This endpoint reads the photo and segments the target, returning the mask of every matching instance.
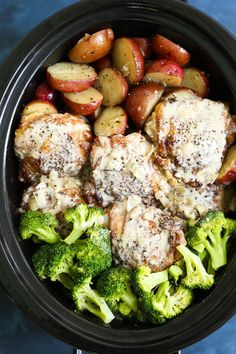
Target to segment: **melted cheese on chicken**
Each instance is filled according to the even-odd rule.
[[[182,219],[172,216],[169,212],[161,210],[154,206],[147,206],[142,203],[140,198],[136,196],[130,196],[127,200],[114,204],[110,212],[110,226],[112,238],[112,248],[114,257],[116,262],[134,269],[143,265],[148,265],[154,272],[163,270],[172,264],[176,257],[176,246],[181,243],[185,244],[183,229],[185,223]]]
[[[153,151],[153,146],[139,133],[134,133],[124,137],[121,135],[114,136],[110,138],[106,137],[99,137],[93,146],[90,158],[93,172],[92,175],[96,191],[96,195],[102,206],[106,206],[115,201],[121,201],[125,199],[130,195],[134,193],[140,196],[145,203],[149,203],[153,197],[152,183],[154,171],[150,158]]]
[[[32,179],[33,181],[36,174],[43,174],[48,175],[52,169],[58,171],[60,176],[77,176],[81,168],[86,161],[91,147],[92,134],[89,125],[85,123],[83,119],[66,113],[67,114],[32,114],[22,119],[19,127],[15,133],[15,152],[22,162],[24,166],[28,165],[23,172],[22,180]]]
[[[41,176],[39,184],[35,184],[26,189],[23,194],[21,208],[24,210],[37,210],[45,212],[49,212],[53,214],[57,214],[67,209],[76,205],[84,202],[82,195],[82,187],[79,179],[71,177],[59,177],[57,171],[51,171],[49,176]]]
[[[223,156],[226,146],[227,131],[230,123],[230,117],[224,104],[220,102],[215,102],[208,99],[202,99],[197,97],[193,99],[181,100],[166,100],[162,103],[158,104],[152,116],[152,121],[148,122],[147,132],[151,132],[151,135],[157,145],[156,156],[156,163],[175,177],[186,183],[193,182],[203,185],[212,184],[216,179],[222,163]]]

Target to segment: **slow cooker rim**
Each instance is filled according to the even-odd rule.
[[[7,270],[9,266],[6,265],[7,255],[6,256],[7,249],[6,244],[4,241],[3,234],[3,230],[1,230],[1,256],[4,256],[4,260],[0,261]],[[13,279],[19,284],[17,285],[21,284],[23,287],[23,282],[21,281],[20,283],[20,278],[16,276],[16,274],[14,273],[14,276],[11,277],[11,280],[6,280],[9,278],[3,279],[3,284],[4,282],[5,286],[10,285]],[[59,13],[54,15],[44,23],[37,27],[37,29],[32,32],[31,31],[31,35],[36,33],[41,27],[46,25],[44,24],[53,19],[55,23],[56,21],[56,16],[62,14],[64,10],[63,10],[59,12]],[[25,46],[25,44],[30,36],[30,34],[18,47],[15,52],[14,51],[10,58],[5,64],[5,65],[13,59],[14,59],[15,54],[14,53],[18,51]],[[9,209],[6,202],[7,202],[6,194],[5,181],[4,182],[2,186],[1,184],[1,192],[5,197],[4,201],[5,205],[4,212]],[[74,9],[81,6],[81,2],[77,4],[73,5],[66,9],[68,14],[69,9],[73,10],[74,12]],[[9,214],[3,213],[1,216],[1,228],[4,223],[5,217],[9,217]],[[154,1],[149,1],[137,2],[133,1],[132,4],[138,4],[142,3],[149,4]],[[3,110],[4,104],[6,107],[6,101],[2,100],[0,103],[0,106]],[[3,171],[4,165],[1,160],[1,171],[3,174],[3,179],[4,177],[4,169]],[[173,0],[169,0],[165,2],[168,4],[172,4],[172,6],[175,2]],[[17,266],[16,263],[13,272],[16,272],[17,272]],[[179,3],[180,6],[184,6],[182,7],[185,8],[186,4]],[[6,154],[6,144],[5,146],[4,153]],[[85,1],[83,1],[83,6],[85,6]],[[111,1],[109,1],[104,1],[104,3],[107,3]],[[12,85],[8,86],[8,89],[13,88],[9,86],[11,86]],[[10,289],[10,295],[12,295],[12,291]],[[194,11],[199,13],[200,12],[194,9]],[[216,22],[215,25],[217,25],[217,29],[219,26]],[[222,321],[223,317],[221,317],[220,324]],[[8,229],[11,233],[13,230]],[[120,1],[115,1],[120,4]],[[190,345],[191,342],[186,343]],[[4,272],[5,276],[7,271]],[[117,333],[116,329],[113,330]],[[5,252],[4,251],[5,246],[6,247]],[[6,95],[6,89],[5,91],[4,89],[5,93]],[[5,161],[5,156],[3,160]],[[37,279],[35,281],[39,282]],[[206,17],[204,14],[204,18]],[[0,83],[0,87],[1,89],[1,85]],[[229,315],[227,312],[227,316]],[[12,80],[11,83],[9,84],[12,84]],[[230,302],[229,300],[228,305]],[[149,330],[146,331],[150,331],[150,328]],[[225,33],[225,34],[229,35],[226,33]],[[17,275],[20,276],[20,274]],[[233,296],[229,297],[232,298],[232,297]],[[205,335],[206,334],[202,335],[205,336]],[[114,0],[113,3],[114,5]],[[125,2],[124,0],[123,3]],[[235,46],[235,41],[234,44]],[[12,262],[14,261],[13,259]],[[5,262],[6,264],[3,263]],[[1,270],[0,273],[1,275]],[[25,306],[24,309],[25,311]]]

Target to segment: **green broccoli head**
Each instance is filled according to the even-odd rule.
[[[37,236],[37,240],[47,242],[45,243],[53,244],[59,242],[60,238],[58,234],[55,229],[58,225],[58,221],[55,216],[49,213],[45,213],[38,211],[27,211],[21,214],[20,223],[20,231],[22,239],[29,239],[32,235],[34,242]]]
[[[88,277],[81,280],[72,290],[72,297],[76,306],[77,310],[83,311],[86,310],[90,312],[101,319],[105,323],[109,323],[115,318],[104,299],[94,290],[91,287],[91,277]]]
[[[186,238],[189,245],[198,252],[202,253],[205,248],[210,255],[213,270],[217,270],[220,267],[227,264],[227,243],[230,237],[236,233],[236,220],[226,219],[222,211],[210,211],[204,216],[193,226],[189,226],[186,233]]]
[[[93,207],[89,207],[88,205],[84,204],[80,204],[75,207],[71,209],[66,210],[64,214],[64,217],[66,221],[73,224],[73,228],[71,232],[64,241],[68,244],[70,245],[77,241],[81,236],[87,230],[93,226],[102,224],[104,219],[104,213],[102,209],[101,208]]]
[[[169,319],[174,317],[178,315],[192,303],[193,298],[193,294],[191,290],[186,288],[182,286],[172,286],[168,280],[161,284],[158,288],[157,292],[153,298],[152,303],[154,310],[160,313],[164,318]]]
[[[208,274],[201,261],[201,260],[198,255],[195,254],[191,251],[185,246],[181,245],[177,247],[177,248],[184,258],[186,269],[186,276],[182,279],[181,284],[191,289],[197,288],[204,289],[208,289],[213,285],[214,281],[214,277],[212,274]]]
[[[42,279],[46,279],[48,276],[48,266],[50,258],[51,253],[51,249],[52,245],[48,244],[43,244],[45,245],[40,246],[34,254],[32,258],[32,261],[35,271],[40,278]]]
[[[149,293],[153,291],[159,284],[167,280],[168,280],[168,270],[165,270],[160,272],[152,273],[150,268],[147,266],[142,266],[140,267],[134,271],[133,278],[133,285],[135,290],[137,294],[140,294],[148,292]]]
[[[71,289],[74,284],[72,277],[72,272],[71,270],[74,264],[73,260],[75,256],[76,250],[73,246],[69,246],[61,242],[52,245],[48,244],[41,246],[34,254],[32,259],[35,270],[39,277],[43,279],[50,278],[51,281],[60,281],[66,288]]]
[[[137,312],[138,309],[137,304],[137,298],[133,292],[131,288],[132,276],[132,272],[130,269],[120,266],[116,267],[110,268],[100,274],[97,283],[97,289],[100,295],[104,297],[112,311],[117,314],[115,315],[123,318],[127,318],[131,317],[133,313]]]
[[[112,262],[112,257],[110,237],[109,229],[101,226],[94,226],[87,231],[84,239],[79,240],[75,243],[76,251],[76,263],[73,269],[73,273],[76,278],[80,278],[80,277],[85,275],[94,277],[111,266]]]

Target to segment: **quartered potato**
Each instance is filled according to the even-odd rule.
[[[128,91],[128,84],[126,80],[123,76],[120,71],[114,68],[105,68],[99,72],[98,78],[95,84],[95,87],[102,93],[103,97],[103,105],[109,107],[115,106],[119,104],[126,98]]]
[[[146,60],[151,56],[151,40],[147,38],[140,37],[136,37],[132,39],[139,45],[141,51],[145,61]]]
[[[183,71],[181,67],[178,63],[168,59],[161,59],[159,60],[153,61],[148,67],[145,75],[143,81],[148,82],[152,82],[161,83],[166,86],[173,87],[177,87],[181,85],[183,78]]]
[[[56,113],[58,112],[56,107],[50,102],[43,100],[33,100],[27,104],[22,112],[22,116],[28,115],[36,113],[49,114]]]
[[[70,51],[68,55],[69,59],[73,62],[78,63],[91,63],[98,60],[108,54],[112,47],[114,39],[114,34],[111,28],[106,28],[91,35],[87,34],[77,42],[77,43]]]
[[[127,117],[126,113],[122,107],[118,106],[116,107],[110,107],[105,109],[97,119],[94,124],[94,131],[96,136],[111,136],[117,134],[124,134],[126,129],[127,123]]]
[[[152,41],[152,47],[155,53],[158,57],[163,58],[170,59],[177,62],[180,66],[185,66],[190,60],[190,56],[189,52],[177,44],[166,38],[158,34],[156,35],[155,35]]]
[[[149,82],[151,83],[143,83],[139,85],[131,90],[126,101],[126,110],[129,116],[137,128],[142,128],[147,118],[152,112],[156,105],[160,99],[164,91],[164,87],[160,84]]]
[[[201,69],[192,67],[188,67],[183,69],[184,73],[184,77],[181,85],[190,89],[194,91],[199,96],[203,98],[207,97],[209,92],[209,80],[205,72]]]
[[[53,88],[62,92],[79,92],[83,91],[92,86],[95,81],[97,77],[97,74],[94,68],[85,64],[76,64],[68,62],[61,62],[56,64],[49,66],[47,70],[47,79],[49,83]]]
[[[63,99],[66,104],[71,110],[72,112],[76,114],[80,114],[86,116],[97,110],[100,105],[101,105],[103,98],[102,94],[99,91],[92,87],[91,87],[86,90],[81,92],[75,93],[63,93],[62,95]]]
[[[113,66],[120,70],[130,85],[138,83],[142,78],[144,74],[144,59],[141,51],[139,46],[134,39],[123,37],[115,40],[113,50]]]
[[[37,88],[35,92],[35,98],[38,100],[48,101],[54,103],[56,102],[58,97],[58,93],[45,81],[43,81]]]

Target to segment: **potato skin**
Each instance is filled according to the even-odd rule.
[[[114,39],[114,34],[112,29],[107,28],[92,34],[92,35],[88,36],[85,35],[81,40],[80,39],[77,43],[70,51],[68,55],[69,59],[73,62],[78,63],[91,63],[100,59],[109,53],[112,47]]]
[[[99,108],[102,102],[102,97],[98,100],[88,101],[88,103],[79,103],[74,101],[70,99],[70,93],[64,93],[66,94],[62,94],[63,101],[64,101],[66,105],[70,108],[72,113],[80,115],[87,116],[91,114]]]
[[[181,67],[178,63],[168,59],[159,59],[154,61],[147,67],[146,73],[143,80],[146,82],[151,81],[156,82],[160,82],[165,85],[172,87],[177,87],[181,85],[184,76],[183,71]]]
[[[56,91],[51,87],[50,87],[46,81],[44,81],[39,84],[35,91],[35,99],[40,100],[47,101],[52,103],[56,103],[58,98],[58,95]]]
[[[152,41],[152,47],[155,54],[161,58],[171,59],[171,60],[175,61],[181,66],[185,66],[190,60],[190,56],[189,52],[177,44],[173,42],[165,37],[158,34],[156,35],[155,35]]]
[[[145,61],[146,60],[149,59],[151,55],[151,41],[149,38],[137,37],[133,38],[133,39],[139,46]]]
[[[148,82],[150,83],[144,83],[140,84],[131,90],[126,101],[126,111],[128,115],[136,126],[138,128],[142,128],[147,118],[152,112],[155,106],[158,102],[162,95],[164,90],[164,87],[156,83]]]

